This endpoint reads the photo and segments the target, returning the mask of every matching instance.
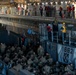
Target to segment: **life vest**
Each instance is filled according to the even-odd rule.
[[[47,26],[47,31],[50,32],[52,31],[52,28],[49,26]]]
[[[64,33],[66,33],[66,28],[63,24],[61,32],[62,31]]]

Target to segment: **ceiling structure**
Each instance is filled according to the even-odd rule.
[[[14,0],[14,2],[19,3],[24,3],[26,1],[24,0]]]
[[[11,3],[10,2],[10,0],[0,0],[0,5],[3,5]]]
[[[24,3],[26,1],[24,0],[0,0],[0,4],[3,4],[12,3],[16,2],[14,3]]]
[[[7,4],[5,5],[12,3],[25,3],[25,1],[28,3],[31,2],[29,3],[34,3],[34,2],[38,3],[45,2],[57,2],[66,1],[70,2],[69,1],[75,2],[73,1],[76,1],[76,0],[5,0],[0,0],[0,5],[4,5]]]

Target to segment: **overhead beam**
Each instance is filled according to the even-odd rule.
[[[25,20],[25,22],[31,21],[30,22],[43,23],[50,23],[56,19],[57,21],[62,23],[63,22],[70,24],[76,24],[76,19],[64,19],[52,17],[46,17],[34,16],[25,16],[13,15],[0,15],[0,18],[3,18],[8,19],[6,18],[11,19],[17,19],[22,21]]]

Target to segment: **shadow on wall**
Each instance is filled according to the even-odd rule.
[[[9,36],[7,30],[0,30],[0,43],[5,43],[7,45],[15,45],[15,44],[19,45],[20,43],[19,44],[20,40],[19,42],[20,36],[19,35],[13,32],[10,32]]]

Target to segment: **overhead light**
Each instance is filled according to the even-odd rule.
[[[74,5],[74,1],[72,4]]]
[[[41,4],[44,5],[44,3]]]
[[[63,4],[63,2],[61,0],[61,4]]]
[[[36,3],[39,5],[41,3]]]
[[[44,3],[47,5],[48,5],[48,2]]]
[[[18,7],[20,7],[20,4],[18,4]]]
[[[26,1],[25,2],[26,4]]]
[[[27,4],[30,5],[30,3]]]
[[[53,4],[53,2],[50,2],[50,4]]]
[[[70,4],[70,1],[69,2]]]
[[[35,2],[34,5],[36,5]]]
[[[21,4],[22,9],[23,8],[23,4]]]
[[[56,4],[57,6],[57,2],[55,2]]]
[[[65,4],[67,4],[67,1],[65,1]]]

